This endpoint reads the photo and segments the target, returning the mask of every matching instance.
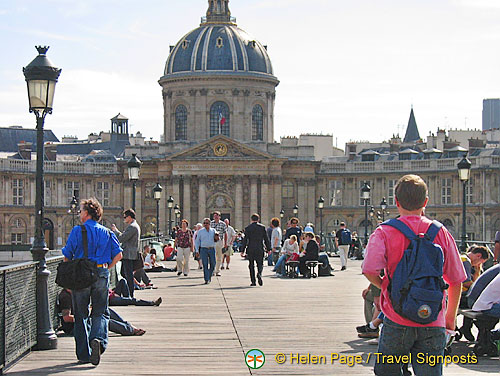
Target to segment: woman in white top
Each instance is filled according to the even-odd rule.
[[[273,270],[280,276],[285,274],[285,269],[284,271],[285,263],[286,259],[295,253],[298,254],[299,252],[299,248],[297,240],[296,235],[291,235],[289,239],[285,240],[285,241],[281,250],[282,255],[277,262]]]

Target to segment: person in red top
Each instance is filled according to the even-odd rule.
[[[378,353],[382,354],[377,356],[374,370],[376,375],[402,375],[402,363],[389,362],[383,355],[397,356],[411,354],[412,366],[416,375],[442,375],[442,362],[432,366],[427,362],[418,360],[427,355],[443,355],[445,346],[446,329],[454,332],[458,305],[460,298],[462,283],[467,277],[454,239],[447,229],[443,226],[433,242],[441,246],[444,255],[443,278],[448,285],[447,294],[443,293],[443,307],[438,316],[437,320],[429,324],[419,324],[397,314],[392,306],[388,290],[389,280],[387,276],[392,277],[395,270],[410,242],[406,237],[395,228],[388,226],[379,226],[370,237],[366,250],[365,258],[362,268],[363,273],[370,282],[382,290],[380,301],[381,308],[385,316],[379,342]],[[423,215],[428,201],[428,191],[426,183],[417,175],[406,175],[399,180],[395,188],[395,198],[400,220],[410,227],[416,234],[426,233],[432,221]],[[384,270],[385,277],[380,277],[380,270]]]
[[[168,243],[164,248],[163,250],[164,254],[164,259],[165,261],[169,261],[176,260],[172,257],[174,257],[174,250],[175,250],[171,243]]]

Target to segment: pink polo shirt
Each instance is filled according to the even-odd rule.
[[[362,267],[362,273],[367,274],[378,275],[383,268],[386,274],[392,277],[397,265],[401,259],[410,242],[403,234],[396,229],[390,226],[379,226],[370,237],[367,245],[365,257]],[[463,265],[461,261],[455,241],[447,229],[443,226],[436,237],[434,243],[439,244],[443,250],[444,256],[443,279],[450,285],[456,284],[460,283],[466,279],[466,275]],[[387,289],[389,281],[385,275],[382,280],[382,290],[380,304],[382,310],[386,317],[400,325],[415,327],[445,327],[446,298],[446,294],[443,292],[443,308],[440,312],[436,321],[429,324],[422,324],[416,323],[397,314],[393,309]],[[416,234],[425,233],[431,224],[431,220],[423,216],[412,215],[410,216],[403,216],[399,218],[413,230]]]

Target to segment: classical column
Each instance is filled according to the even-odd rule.
[[[279,214],[282,209],[282,185],[281,178],[276,176],[273,180],[274,199],[273,198],[274,204],[274,211],[273,216],[275,216],[279,217]]]
[[[258,199],[257,195],[258,191],[257,186],[257,178],[255,177],[251,177],[250,180],[250,215],[254,214],[252,213],[257,213],[258,209],[258,203],[257,199]]]
[[[317,201],[319,198],[319,194],[316,198],[316,193],[315,184],[313,180],[309,180],[307,184],[307,198],[308,220],[309,221],[315,224],[315,228],[317,233],[319,233],[319,217],[318,215],[318,220],[316,220],[316,211]]]
[[[199,190],[198,214],[200,223],[207,215],[206,210],[206,181],[205,177],[200,177],[198,180],[199,187],[198,192]]]
[[[271,217],[271,212],[269,194],[269,190],[268,188],[269,186],[267,177],[262,177],[261,182],[261,222],[267,226],[267,225],[270,221]]]
[[[174,205],[177,204],[180,206],[180,177],[178,176],[173,176],[172,181],[172,196],[174,200]],[[173,217],[175,217],[174,214]]]
[[[135,201],[136,203],[135,207],[136,217],[139,221],[139,225],[140,225],[142,229],[146,227],[143,227],[142,206],[142,199],[143,187],[142,189],[143,182],[139,180],[137,183],[136,188],[136,197]]]
[[[241,179],[237,179],[235,190],[235,217],[233,226],[238,229],[243,229],[243,192],[242,183]]]
[[[307,216],[306,206],[307,208],[306,195],[305,183],[303,180],[299,180],[298,183],[298,204],[299,208],[298,215],[300,222],[303,227],[307,222]]]
[[[184,188],[183,201],[183,205],[182,218],[183,218],[187,219],[191,227],[191,177],[187,176],[185,176],[183,180],[184,180]]]

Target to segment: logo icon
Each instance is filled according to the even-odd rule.
[[[245,355],[245,362],[247,366],[251,369],[258,369],[262,367],[264,365],[265,361],[265,356],[263,352],[261,350],[257,349],[253,349],[248,351]]]
[[[431,314],[432,313],[432,309],[427,305],[423,305],[419,307],[418,313],[417,313],[420,318],[424,319],[428,318]]]

